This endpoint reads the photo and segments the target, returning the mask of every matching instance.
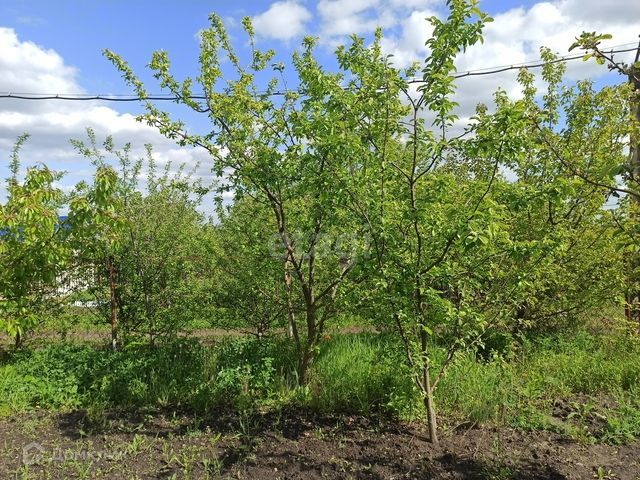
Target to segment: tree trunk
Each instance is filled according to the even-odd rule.
[[[154,314],[150,299],[149,286],[146,278],[147,277],[143,276],[143,291],[144,297],[145,315],[148,323],[148,327],[149,341],[152,348],[155,344],[156,330],[156,326]],[[141,271],[143,275],[146,274],[142,271]]]
[[[316,346],[316,326],[317,314],[315,305],[307,305],[307,310],[306,314],[307,320],[307,338],[304,344],[304,351],[299,353],[299,365],[298,372],[300,385],[305,385],[308,380],[307,373],[313,359],[315,346]]]
[[[430,364],[428,355],[427,338],[427,333],[423,330],[421,333],[422,367],[422,379],[424,400],[424,405],[427,416],[427,420],[430,440],[432,444],[438,444],[437,425],[436,413],[434,404],[433,393],[430,376]]]
[[[20,332],[21,331],[18,331],[15,336],[15,347],[17,348],[21,348],[23,343],[23,337]]]
[[[116,278],[114,260],[114,256],[109,256],[108,264],[110,283],[110,292],[111,302],[110,306],[111,318],[111,346],[113,351],[117,350],[118,325],[116,312],[117,308],[116,297]]]
[[[291,263],[288,256],[284,263],[284,278],[286,291],[287,303],[288,327],[288,337],[294,341],[298,350],[300,350],[300,342],[296,324],[295,313],[293,310],[292,295],[292,284]]]
[[[307,376],[309,367],[311,363],[313,355],[313,346],[307,341],[305,348],[300,357],[299,361],[298,376],[300,385],[305,385],[308,380]]]
[[[637,253],[632,252],[628,255],[632,257],[627,259],[629,271],[625,310],[627,320],[635,322],[640,328],[640,287],[639,283],[640,267],[640,260]],[[629,82],[633,88],[634,96],[631,103],[630,108],[633,121],[640,125],[640,69],[632,65],[629,70]],[[629,170],[631,179],[636,185],[640,185],[640,138],[633,134],[630,140]],[[636,223],[640,222],[640,198],[633,196],[631,208],[632,220]],[[637,62],[640,60],[640,44],[634,61]]]

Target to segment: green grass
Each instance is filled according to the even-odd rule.
[[[640,402],[635,400],[640,389],[640,339],[622,334],[595,336],[584,331],[570,337],[548,337],[522,343],[512,360],[508,361],[499,358],[491,361],[479,362],[471,352],[461,356],[446,376],[437,392],[440,410],[449,418],[458,421],[506,423],[522,428],[536,429],[541,428],[563,429],[552,417],[554,404],[580,398],[573,407],[576,411],[573,423],[578,423],[580,410],[589,407],[584,402],[596,404],[597,414],[606,417],[607,425],[605,431],[599,433],[604,441],[619,442],[640,436]],[[566,433],[575,434],[568,424]],[[613,404],[618,406],[600,406],[600,404]]]
[[[0,412],[18,411],[36,407],[55,409],[85,408],[97,403],[106,407],[135,408],[175,407],[206,411],[215,406],[240,404],[250,398],[267,399],[277,382],[276,375],[285,376],[286,367],[269,356],[277,344],[264,344],[245,339],[223,342],[215,349],[203,347],[194,341],[177,341],[161,345],[157,348],[141,345],[134,345],[114,353],[88,345],[60,343],[36,350],[16,352],[9,361],[0,367]],[[285,355],[280,355],[279,360],[286,361]]]
[[[410,379],[410,373],[401,356],[402,351],[394,340],[386,335],[360,334],[356,335],[338,335],[322,348],[310,376],[311,400],[313,406],[324,411],[353,412],[366,414],[383,411],[405,417],[414,417],[420,407],[415,388]]]
[[[185,408],[201,415],[221,407],[241,411],[279,408],[293,403],[327,412],[382,413],[408,420],[421,420],[421,403],[395,336],[364,334],[337,335],[322,346],[312,367],[307,387],[296,386],[295,355],[286,339],[227,338],[212,346],[203,346],[191,339],[169,342],[154,348],[144,345],[132,345],[115,353],[84,344],[56,343],[37,349],[13,352],[0,363],[0,413],[5,415],[38,407],[55,410],[84,408],[97,417],[105,409]],[[459,355],[436,391],[437,408],[446,424],[455,425],[467,422],[506,424],[527,429],[553,428],[589,441],[626,442],[640,435],[640,339],[623,333],[600,335],[581,332],[570,336],[544,337],[516,342],[508,357],[489,356],[489,360],[472,352]],[[561,422],[553,417],[556,402],[568,403],[575,412]],[[597,432],[590,430],[589,419],[594,415],[605,423]],[[435,367],[444,354],[441,349],[436,351]]]

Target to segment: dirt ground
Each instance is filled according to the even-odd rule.
[[[86,330],[73,330],[63,334],[51,331],[29,333],[25,340],[25,347],[37,347],[60,341],[95,343],[99,345],[106,345],[110,344],[111,338],[110,330],[106,328]],[[187,337],[199,340],[202,344],[207,345],[214,344],[222,338],[229,337],[254,336],[255,332],[247,330],[235,329],[210,328],[208,329],[198,329],[192,330],[178,334],[179,337]],[[374,333],[379,331],[372,327],[350,326],[337,329],[340,334],[350,334],[367,332]],[[3,350],[7,350],[12,347],[14,340],[3,332],[0,332],[0,356]],[[285,329],[272,329],[270,334],[275,336],[285,334]]]
[[[59,414],[37,412],[17,417],[0,419],[0,479],[65,479],[70,478],[103,479],[203,479],[207,478],[262,479],[597,479],[640,480],[640,442],[622,446],[582,444],[557,434],[464,426],[443,433],[439,447],[428,444],[424,427],[351,416],[326,416],[305,411],[292,411],[287,413],[234,417],[224,414],[203,418],[172,412],[145,414],[74,412]]]
[[[111,337],[111,332],[105,328],[100,329],[86,330],[73,330],[63,334],[56,332],[50,331],[29,333],[25,340],[25,346],[37,347],[55,341],[76,341],[103,344],[109,344]],[[249,335],[252,333],[234,329],[197,329],[181,335],[198,339],[206,343],[223,337]],[[4,333],[0,331],[0,348],[9,349],[13,344],[13,339]]]

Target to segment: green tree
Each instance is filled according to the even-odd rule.
[[[243,22],[251,44],[251,57],[246,68],[232,47],[219,16],[211,15],[211,26],[201,33],[200,74],[197,79],[206,96],[205,105],[191,99],[193,79],[177,82],[171,74],[168,54],[156,51],[150,65],[162,87],[168,88],[186,106],[209,117],[214,129],[206,135],[186,134],[182,122],[175,121],[149,101],[144,102],[147,112],[141,119],[159,128],[160,132],[184,144],[199,145],[211,154],[218,176],[227,175],[225,188],[233,190],[237,198],[253,196],[269,208],[272,233],[277,235],[285,255],[286,272],[290,272],[291,298],[304,304],[304,314],[296,317],[305,327],[295,339],[299,354],[298,377],[304,384],[308,368],[314,356],[344,279],[356,272],[364,262],[361,253],[366,243],[366,229],[352,214],[360,202],[358,194],[368,187],[369,173],[366,165],[377,160],[376,153],[398,129],[400,117],[405,110],[398,98],[400,83],[398,72],[390,67],[381,50],[379,33],[371,47],[365,47],[363,39],[354,38],[351,46],[336,51],[341,73],[326,72],[314,57],[315,39],[305,38],[302,51],[294,54],[292,64],[299,81],[296,91],[288,90],[282,74],[283,64],[275,64],[276,75],[262,91],[256,79],[264,73],[274,57],[274,52],[261,52],[255,47],[253,29],[248,18]],[[346,257],[328,247],[324,256],[318,254],[318,244],[332,245],[339,241],[332,235],[352,225],[350,239],[339,242],[352,244],[352,256]],[[143,99],[147,98],[146,90],[129,66],[114,53],[107,51],[107,55]],[[222,76],[220,52],[227,57],[237,76],[219,87]]]
[[[74,276],[71,259],[75,255],[79,233],[77,218],[91,219],[90,226],[95,227],[102,221],[95,215],[96,207],[105,208],[114,184],[112,170],[104,168],[96,172],[94,188],[98,195],[92,198],[93,209],[87,208],[89,204],[74,194],[67,196],[54,184],[63,177],[44,165],[27,168],[22,182],[19,177],[20,164],[19,151],[29,135],[22,135],[14,148],[10,166],[11,175],[6,181],[8,196],[6,202],[0,206],[0,327],[15,338],[16,344],[20,346],[26,331],[36,326],[44,312],[61,304],[68,291],[68,283]],[[95,236],[95,229],[85,229],[84,236]],[[66,206],[69,210],[68,216],[62,218],[61,213]]]
[[[244,20],[251,50],[247,67],[232,47],[219,17],[211,15],[211,27],[201,34],[200,76],[179,82],[171,75],[168,54],[156,51],[150,64],[157,80],[183,105],[208,117],[213,129],[205,134],[186,133],[183,124],[149,101],[146,88],[125,61],[112,52],[104,52],[144,102],[146,113],[139,118],[181,144],[199,146],[210,152],[217,175],[226,179],[220,190],[234,191],[235,203],[228,217],[223,216],[216,249],[222,255],[217,268],[231,270],[241,302],[222,301],[245,316],[278,317],[282,306],[299,353],[299,379],[304,382],[327,322],[343,308],[370,316],[398,331],[416,384],[422,395],[432,441],[438,441],[434,390],[458,351],[481,347],[492,332],[519,332],[605,301],[607,281],[617,286],[616,266],[619,258],[612,246],[612,215],[602,210],[607,198],[600,187],[615,191],[615,172],[624,151],[625,109],[615,105],[618,87],[595,92],[587,81],[563,90],[561,73],[548,50],[542,53],[548,64],[542,75],[549,88],[540,100],[530,75],[520,74],[524,97],[514,101],[498,90],[493,113],[482,105],[460,135],[451,133],[460,123],[455,113],[455,56],[482,40],[483,26],[492,19],[478,9],[476,1],[450,0],[448,19],[431,18],[434,34],[426,44],[430,53],[424,64],[400,73],[382,52],[380,31],[369,46],[358,36],[335,51],[339,72],[327,72],[314,57],[315,40],[308,37],[291,61],[298,80],[295,91],[288,88],[281,63],[272,64],[275,53],[256,49],[250,20]],[[275,234],[279,245],[274,261],[264,256]],[[600,174],[593,188],[584,189],[584,172]],[[195,82],[205,91],[201,103],[191,96]],[[276,73],[268,83],[259,83],[271,63]],[[416,94],[408,79],[422,73]],[[222,60],[227,60],[234,73],[223,77]],[[445,351],[435,372],[436,351]],[[248,289],[254,287],[264,291],[256,299]]]
[[[85,243],[81,260],[85,268],[96,280],[89,289],[96,297],[101,317],[111,319],[117,314],[119,326],[124,334],[146,334],[152,344],[158,336],[174,335],[204,312],[203,302],[207,299],[199,296],[201,282],[210,277],[210,263],[203,215],[197,209],[206,190],[192,180],[182,165],[174,174],[169,162],[159,173],[150,144],[146,146],[146,158],[131,160],[130,143],[118,150],[109,136],[104,143],[104,151],[116,159],[119,169],[116,177],[112,213],[114,221],[98,235],[94,235]],[[94,134],[88,130],[89,142],[72,141],[79,153],[89,158],[98,170],[106,168],[109,161],[97,147]],[[142,173],[146,181],[142,184]]]
[[[601,41],[613,38],[608,34],[599,34],[595,32],[582,32],[570,49],[580,48],[585,51],[584,60],[594,59],[600,65],[606,64],[609,70],[619,72],[628,81],[624,87],[617,87],[615,91],[618,106],[624,108],[625,116],[623,128],[617,122],[613,128],[617,133],[619,142],[628,146],[628,156],[623,159],[617,154],[604,164],[577,166],[569,158],[562,163],[568,170],[589,185],[597,187],[615,197],[625,196],[616,212],[615,219],[616,225],[619,229],[619,246],[625,253],[625,272],[627,282],[625,296],[625,309],[627,318],[640,324],[640,183],[640,43],[637,48],[634,61],[629,64],[619,61],[610,53],[604,51],[601,46]]]
[[[19,151],[29,135],[23,135],[18,140],[14,148],[10,165],[10,177],[6,180],[7,196],[6,203],[0,205],[0,327],[15,339],[16,345],[20,346],[26,331],[37,325],[41,313],[48,306],[56,288],[57,281],[69,253],[67,248],[61,240],[62,232],[59,215],[64,199],[63,192],[54,185],[61,176],[43,165],[27,168],[23,182],[19,179],[20,160]]]
[[[271,214],[266,205],[257,202],[248,196],[229,207],[228,211],[221,212],[219,222],[214,228],[212,237],[215,250],[212,259],[216,280],[212,286],[212,293],[217,310],[215,321],[218,326],[244,329],[248,327],[252,333],[260,337],[267,334],[274,328],[286,327],[289,312],[295,316],[302,306],[287,303],[286,285],[283,280],[285,273],[285,258],[279,246],[281,241],[273,235],[274,228]]]

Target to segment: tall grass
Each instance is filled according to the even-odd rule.
[[[597,405],[606,405],[601,412],[607,418],[608,430],[603,434],[613,441],[640,436],[640,403],[636,394],[640,389],[640,338],[622,334],[596,336],[582,331],[575,335],[539,338],[534,341],[521,340],[513,358],[508,361],[500,358],[479,362],[472,352],[460,356],[439,387],[436,395],[440,409],[450,421],[488,422],[503,423],[526,428],[558,428],[552,417],[554,406],[560,402],[569,403],[574,399],[588,397]]]
[[[295,402],[303,406],[329,412],[384,413],[409,420],[421,420],[421,402],[395,336],[366,334],[337,335],[322,346],[312,367],[308,386],[298,388],[295,375],[295,353],[285,339],[228,338],[213,346],[204,346],[194,341],[182,340],[151,347],[135,345],[115,353],[86,345],[59,343],[35,350],[11,353],[0,364],[0,415],[38,407],[59,410],[91,407],[136,409],[165,407],[184,408],[203,414],[221,407],[236,409],[275,408]],[[437,408],[447,424],[499,422],[525,428],[555,428],[550,420],[556,403],[586,396],[596,403],[605,398],[608,429],[604,435],[608,441],[624,441],[640,435],[640,338],[620,333],[601,335],[580,332],[574,335],[521,340],[515,344],[509,357],[491,356],[489,361],[472,351],[459,355],[436,391]]]
[[[388,412],[407,418],[414,416],[420,408],[415,389],[410,377],[410,373],[403,360],[399,346],[393,338],[384,335],[362,334],[352,335],[340,335],[325,345],[317,359],[310,376],[311,402],[314,407],[327,411],[353,412],[357,413]]]

